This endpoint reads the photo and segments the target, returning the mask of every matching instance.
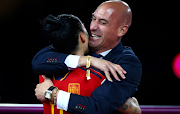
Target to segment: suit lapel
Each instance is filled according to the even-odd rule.
[[[104,58],[104,59],[109,60],[113,59],[113,57],[115,57],[117,55],[121,55],[119,54],[123,52],[123,48],[122,43],[121,41],[117,46],[112,49]]]

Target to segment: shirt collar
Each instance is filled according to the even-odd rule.
[[[101,53],[99,53],[99,54],[104,57],[113,49],[110,49]]]
[[[119,44],[110,51],[110,53],[105,56],[104,59],[109,60],[110,60],[115,56],[119,55],[123,52],[123,48],[122,43],[121,41]]]

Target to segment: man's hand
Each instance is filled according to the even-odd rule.
[[[44,95],[46,90],[50,87],[54,85],[53,84],[52,81],[48,78],[45,77],[47,76],[43,76],[45,80],[44,81],[43,83],[39,84],[37,84],[35,90],[35,94],[38,100],[42,101],[40,102],[46,101],[48,100],[46,100]]]
[[[116,80],[120,81],[119,77],[118,77],[117,73],[123,78],[121,79],[125,79],[126,78],[124,74],[128,73],[120,66],[120,65],[112,63],[112,62],[102,59],[101,59],[94,57],[91,56],[91,66],[92,66],[104,72],[107,79],[108,80],[112,82],[113,81],[110,76],[110,73],[113,75]],[[86,66],[87,58],[87,56],[81,56],[78,63],[80,66]]]
[[[117,111],[118,111],[124,114],[141,114],[141,109],[137,100],[135,97],[131,97],[133,98],[129,98]]]

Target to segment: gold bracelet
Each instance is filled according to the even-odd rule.
[[[54,105],[56,105],[57,100],[57,96],[56,96],[58,89],[56,86],[55,90],[56,88],[54,96]]]
[[[91,56],[87,56],[87,61],[86,68],[87,68],[86,72],[86,76],[87,80],[91,79],[90,74],[90,68],[89,70],[90,66]]]

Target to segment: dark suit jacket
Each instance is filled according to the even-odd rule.
[[[68,106],[68,112],[76,114],[78,113],[95,114],[104,114],[117,113],[116,110],[123,105],[128,98],[133,96],[137,90],[138,86],[139,86],[142,74],[142,66],[138,58],[134,53],[130,47],[123,47],[121,41],[116,47],[111,50],[111,51],[104,59],[108,60],[112,62],[120,65],[127,71],[126,78],[125,80],[121,79],[121,81],[116,81],[114,78],[113,82],[110,82],[106,80],[101,86],[94,90],[91,96],[92,97],[87,97],[74,94],[71,94]],[[62,70],[62,72],[67,71],[67,67],[64,63],[65,58],[69,55],[65,54],[62,54],[57,52],[54,48],[50,47],[46,47],[36,54],[32,61],[32,67],[35,72],[35,73],[48,75],[49,74],[59,74]],[[47,61],[51,58],[51,62]],[[81,106],[82,107],[85,107],[84,106],[86,107],[82,110]],[[53,62],[53,58],[55,59]]]

